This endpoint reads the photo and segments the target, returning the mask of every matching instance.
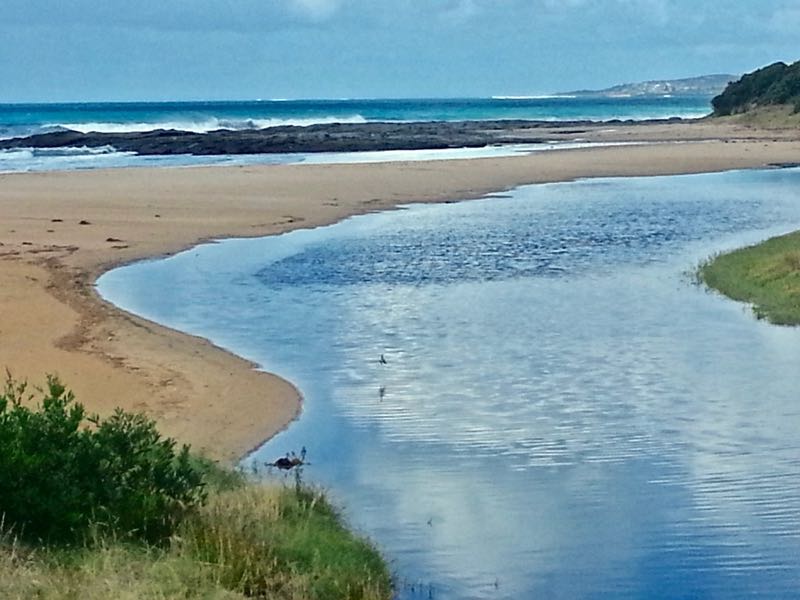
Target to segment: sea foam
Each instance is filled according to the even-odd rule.
[[[75,170],[131,166],[131,160],[135,153],[129,152],[120,152],[110,146],[96,148],[78,147],[50,148],[23,148],[7,150],[0,150],[0,173],[53,171],[58,170]]]

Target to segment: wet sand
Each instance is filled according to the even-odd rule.
[[[167,169],[133,169],[0,175],[0,368],[7,368],[15,378],[42,385],[46,373],[57,373],[88,409],[105,415],[118,406],[128,410],[143,410],[155,418],[163,432],[217,459],[232,462],[283,428],[297,415],[302,403],[297,389],[277,376],[257,371],[253,365],[198,338],[167,329],[117,310],[96,296],[92,283],[102,272],[122,263],[174,253],[208,239],[276,234],[298,228],[325,225],[355,214],[389,209],[408,202],[433,202],[481,197],[521,185],[593,177],[657,175],[707,172],[800,162],[800,130],[760,131],[735,125],[704,122],[693,124],[600,127],[583,137],[592,141],[629,141],[662,143],[555,151],[504,158],[350,165],[293,165]]]

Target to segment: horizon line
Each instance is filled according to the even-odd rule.
[[[0,101],[0,106],[47,106],[70,105],[88,105],[173,104],[216,104],[261,103],[320,102],[332,102],[411,101],[454,101],[477,100],[512,101],[588,98],[603,98],[607,96],[605,90],[583,90],[579,93],[499,94],[472,96],[435,96],[361,97],[321,97],[225,99],[196,99],[161,100],[151,99],[110,100],[66,100]],[[709,95],[702,93],[671,93],[672,97],[703,97]],[[641,94],[628,96],[630,98],[662,98],[664,94]]]

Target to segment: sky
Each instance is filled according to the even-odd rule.
[[[11,0],[3,0],[0,9],[0,102],[22,102],[308,98],[470,97],[538,94],[609,86],[620,83],[718,73],[740,74],[778,60],[793,62],[799,58],[800,4],[797,0],[731,0],[711,3],[694,0]]]

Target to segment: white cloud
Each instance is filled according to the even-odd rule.
[[[341,0],[291,0],[294,9],[301,14],[315,21],[322,21],[328,19],[338,11],[341,5]]]
[[[445,21],[456,22],[456,23],[466,21],[472,18],[479,12],[479,8],[475,0],[455,0],[446,4],[442,11],[441,16]]]

